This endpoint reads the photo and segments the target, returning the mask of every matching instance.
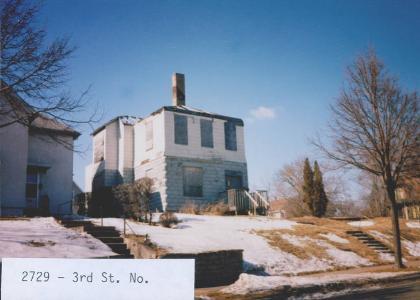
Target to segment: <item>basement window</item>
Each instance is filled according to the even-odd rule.
[[[174,117],[175,138],[175,144],[186,145],[188,145],[188,120],[186,116],[179,115],[175,114]]]
[[[213,142],[213,124],[212,120],[201,119],[200,121],[201,137],[201,146],[203,147],[212,148],[214,147]]]
[[[191,197],[203,197],[203,169],[198,167],[184,167],[183,170],[184,192],[184,196]]]

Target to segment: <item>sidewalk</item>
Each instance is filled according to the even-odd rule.
[[[264,280],[259,284],[260,290],[253,290],[250,288],[249,292],[245,292],[247,281],[241,278],[243,287],[236,290],[237,293],[231,294],[224,293],[221,291],[229,286],[224,286],[209,288],[195,289],[195,295],[197,299],[204,298],[207,296],[217,299],[256,299],[270,297],[277,299],[293,295],[297,295],[320,292],[325,293],[347,289],[361,289],[371,287],[374,285],[418,279],[420,278],[420,260],[406,262],[406,269],[398,270],[391,264],[350,269],[338,271],[324,272],[310,274],[306,275],[285,277],[286,276],[259,276],[254,278],[260,278]],[[264,285],[267,281],[273,284],[272,288],[267,287],[269,284]],[[236,285],[241,286],[237,281]],[[231,285],[228,289],[232,289]]]

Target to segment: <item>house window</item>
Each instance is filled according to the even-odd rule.
[[[184,196],[195,197],[202,197],[203,195],[203,169],[198,167],[184,167],[183,169],[184,191]]]
[[[225,149],[228,150],[236,151],[237,149],[237,142],[236,131],[236,127],[235,123],[231,122],[226,122],[224,123],[225,143]]]
[[[175,138],[175,144],[186,145],[188,145],[188,120],[186,116],[178,115],[174,115]]]
[[[201,119],[200,121],[201,135],[201,146],[204,147],[213,148],[213,127],[212,120]]]
[[[243,179],[242,172],[238,171],[234,171],[226,170],[225,173],[226,187],[227,191],[229,189],[238,189],[243,188]]]
[[[147,122],[145,125],[145,136],[146,142],[145,140],[146,151],[153,149],[153,122]]]

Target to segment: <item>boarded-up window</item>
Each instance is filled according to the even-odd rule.
[[[201,136],[201,146],[204,147],[213,148],[213,125],[211,120],[202,119],[200,120]]]
[[[226,189],[228,190],[229,189],[239,189],[243,187],[243,177],[242,172],[238,171],[225,170]]]
[[[145,140],[146,151],[149,150],[151,150],[153,147],[153,122],[147,122],[145,125],[145,132],[146,142]]]
[[[184,191],[184,196],[195,197],[202,197],[203,195],[203,169],[198,167],[184,167],[183,169]]]
[[[236,127],[235,123],[231,122],[226,122],[224,123],[225,143],[225,149],[228,150],[236,151],[237,149],[237,142],[236,131]]]
[[[174,119],[175,137],[175,144],[188,145],[188,120],[186,116],[178,115],[174,115]]]

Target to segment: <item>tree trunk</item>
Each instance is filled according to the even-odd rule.
[[[389,200],[391,203],[391,215],[393,231],[394,253],[395,262],[395,266],[398,268],[403,268],[404,266],[402,260],[402,253],[401,246],[400,231],[398,213],[398,209],[395,196],[395,189],[389,186],[387,188],[387,192]]]

